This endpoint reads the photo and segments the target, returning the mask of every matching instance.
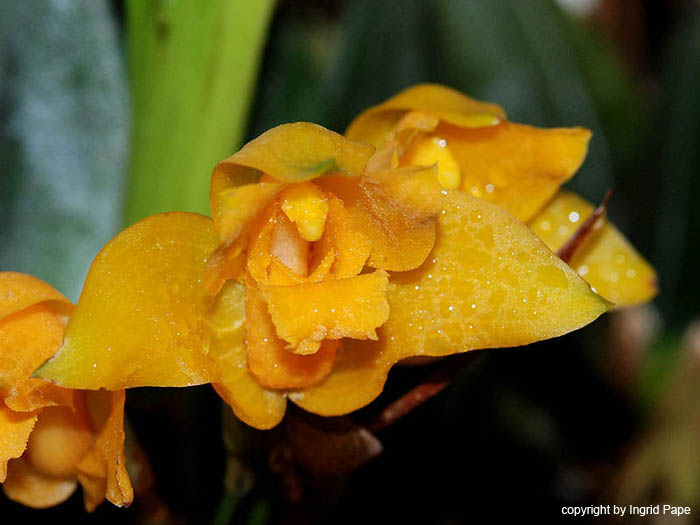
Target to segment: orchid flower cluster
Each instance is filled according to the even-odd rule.
[[[214,168],[210,188],[212,218],[182,211],[150,216],[119,233],[94,259],[76,307],[43,281],[23,274],[0,272],[0,480],[7,497],[32,507],[47,507],[64,501],[81,483],[87,511],[106,499],[119,506],[128,505],[134,496],[125,467],[123,418],[124,389],[143,386],[182,387],[210,383],[241,421],[261,430],[274,427],[283,419],[288,401],[322,417],[347,414],[368,405],[381,393],[389,371],[399,361],[416,356],[444,356],[478,349],[519,346],[565,334],[591,322],[608,309],[648,301],[656,292],[654,271],[611,223],[602,217],[566,261],[556,255],[592,215],[593,205],[560,188],[582,166],[591,132],[581,128],[540,129],[508,121],[503,109],[438,85],[417,85],[360,114],[343,136],[311,123],[283,124],[264,133]]]

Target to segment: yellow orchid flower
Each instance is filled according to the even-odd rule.
[[[563,334],[589,323],[610,306],[523,224],[502,208],[458,191],[433,191],[437,181],[434,168],[411,167],[366,171],[375,149],[310,123],[294,123],[271,129],[215,167],[211,181],[212,219],[191,213],[164,213],[137,222],[109,242],[93,262],[80,299],[66,329],[63,347],[34,374],[68,388],[115,389],[143,386],[182,386],[210,383],[243,421],[257,428],[272,428],[283,418],[288,399],[307,410],[322,415],[343,415],[367,405],[382,391],[389,369],[402,359],[418,355],[442,356],[480,348],[517,346]]]
[[[359,115],[346,130],[347,138],[368,142],[379,148],[371,163],[375,170],[397,166],[437,165],[436,176],[442,189],[457,189],[493,203],[507,210],[524,222],[554,251],[561,248],[593,211],[593,207],[582,198],[558,188],[572,177],[584,160],[591,133],[583,128],[540,129],[508,121],[504,111],[496,105],[475,100],[444,86],[427,84],[412,87]],[[642,303],[651,299],[657,291],[655,272],[614,226],[605,220],[575,253],[570,263],[601,295],[620,306]]]
[[[73,307],[70,302],[48,284],[28,275],[10,272],[0,272],[0,482],[5,493],[10,499],[34,508],[43,508],[57,505],[71,496],[79,483],[83,486],[85,508],[91,512],[106,498],[117,506],[129,505],[134,497],[125,467],[123,422],[124,390],[92,392],[62,388],[31,376],[32,371],[55,352],[61,344],[67,319]]]

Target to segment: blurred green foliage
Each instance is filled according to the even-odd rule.
[[[38,0],[29,2],[0,2],[0,222],[0,268],[34,274],[51,283],[72,300],[76,300],[91,261],[107,239],[116,233],[120,225],[129,120],[127,102],[127,84],[116,23],[107,3],[87,0],[57,2]]]
[[[658,207],[652,232],[654,243],[653,257],[661,272],[663,291],[658,300],[667,318],[686,320],[700,313],[700,218],[694,203],[700,196],[700,121],[700,7],[689,13],[688,17],[680,22],[676,33],[672,36],[669,47],[663,57],[663,99],[657,110],[657,129],[649,148],[653,153],[651,164],[658,191]]]

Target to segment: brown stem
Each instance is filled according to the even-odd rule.
[[[461,354],[448,359],[446,363],[425,381],[412,389],[395,401],[386,406],[377,416],[364,426],[373,433],[383,429],[390,425],[443,390],[466,365],[471,359],[470,354]]]
[[[613,190],[608,190],[605,195],[601,203],[585,221],[580,226],[562,247],[558,250],[557,254],[564,262],[569,263],[577,249],[583,245],[583,244],[597,228],[601,225],[606,213]]]

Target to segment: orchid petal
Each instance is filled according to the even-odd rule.
[[[56,355],[35,372],[35,376],[72,388],[96,389],[103,388],[114,390],[138,386],[186,386],[210,382],[216,378],[213,361],[207,356],[209,341],[201,321],[209,302],[203,285],[206,259],[216,246],[218,240],[210,219],[196,214],[174,212],[152,216],[132,225],[108,243],[96,258],[87,277],[81,297],[67,327],[63,345]]]
[[[569,263],[599,294],[611,301],[617,306],[625,306],[642,303],[650,300],[657,293],[656,274],[654,270],[612,223],[606,220],[575,252]],[[561,190],[529,224],[532,231],[542,239],[552,251],[558,251],[567,241],[576,230],[593,212],[594,207],[579,196]]]
[[[363,407],[381,393],[389,369],[399,360],[416,355],[442,356],[482,348],[518,346],[561,335],[588,324],[609,308],[610,304],[594,293],[580,277],[549,250],[526,226],[502,209],[459,192],[451,192],[445,197],[444,212],[440,217],[437,241],[429,260],[417,270],[392,274],[388,294],[391,315],[379,332],[379,340],[375,342],[346,341],[332,372],[321,384],[289,393],[289,399],[308,411],[323,415],[341,415]]]

